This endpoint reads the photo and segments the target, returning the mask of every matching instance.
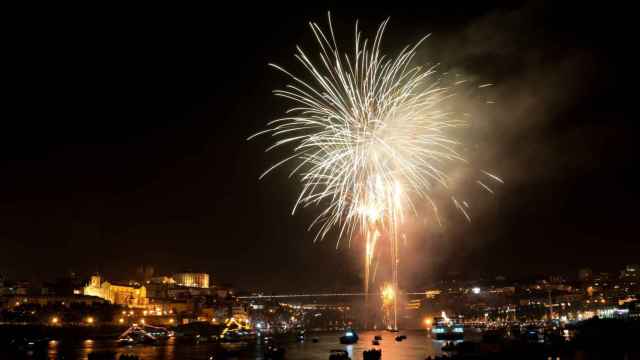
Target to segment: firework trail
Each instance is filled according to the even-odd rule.
[[[310,26],[319,46],[318,58],[314,60],[299,46],[295,57],[306,70],[305,77],[299,77],[277,65],[269,64],[287,75],[291,82],[282,90],[274,90],[275,95],[288,99],[294,104],[283,117],[270,122],[265,130],[250,137],[269,134],[277,140],[266,151],[282,147],[292,148],[289,155],[268,169],[261,177],[288,163],[294,163],[290,176],[298,179],[302,187],[292,212],[301,207],[316,206],[321,210],[309,227],[318,229],[314,241],[322,239],[333,229],[337,230],[337,247],[342,239],[350,241],[358,231],[365,240],[365,293],[369,280],[369,271],[381,231],[388,235],[394,272],[393,281],[397,286],[398,241],[398,227],[406,215],[417,213],[416,201],[429,203],[437,217],[438,207],[432,195],[437,188],[448,189],[451,183],[447,173],[451,163],[466,163],[458,149],[461,143],[448,133],[453,129],[468,126],[467,121],[444,109],[443,102],[453,95],[449,88],[439,83],[434,66],[425,68],[411,65],[418,47],[428,36],[402,50],[394,56],[387,56],[381,52],[381,41],[389,19],[381,23],[373,40],[363,39],[356,22],[354,49],[343,53],[339,48],[329,15],[329,33],[312,21]],[[451,196],[452,203],[468,220],[467,205]],[[478,179],[478,186],[491,192],[490,186]],[[502,181],[493,175],[485,172],[487,180]]]

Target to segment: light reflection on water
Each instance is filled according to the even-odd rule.
[[[394,341],[397,334],[380,331],[366,331],[359,334],[360,338],[358,343],[351,345],[341,345],[338,341],[340,334],[334,333],[318,334],[318,344],[308,340],[304,342],[291,342],[286,345],[286,359],[295,360],[327,360],[331,349],[345,349],[353,360],[362,359],[364,350],[375,348],[382,349],[383,359],[404,360],[424,359],[428,356],[440,355],[444,342],[433,340],[423,331],[408,331],[399,333],[407,335],[407,339],[401,342]],[[185,359],[208,360],[214,352],[215,344],[188,344],[176,343],[175,339],[171,338],[164,344],[157,346],[139,346],[125,347],[117,346],[114,340],[97,340],[76,342],[72,344],[61,342],[50,342],[48,352],[50,360],[61,359],[79,359],[86,360],[91,352],[112,351],[116,352],[118,357],[122,354],[136,355],[142,360],[181,360]],[[245,351],[237,356],[224,358],[241,360],[256,359],[263,360],[262,347],[259,342],[255,347]],[[375,335],[381,335],[383,339],[378,346],[373,346],[372,341]],[[214,357],[214,359],[223,359],[223,357]]]

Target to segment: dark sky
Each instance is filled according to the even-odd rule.
[[[356,18],[369,35],[389,15],[391,19],[383,47],[391,52],[432,32],[416,61],[441,63],[441,68],[462,74],[474,82],[497,84],[477,97],[491,97],[497,104],[479,109],[468,149],[479,167],[490,169],[506,180],[494,196],[471,194],[473,223],[445,209],[445,228],[416,227],[405,249],[403,281],[410,287],[453,270],[469,274],[505,274],[515,277],[527,274],[572,271],[578,268],[614,269],[640,258],[636,221],[637,189],[635,131],[637,95],[635,43],[629,10],[587,5],[568,7],[508,2],[507,7],[484,3],[465,8],[460,4],[422,2],[424,9],[393,2],[398,8],[279,7],[258,9],[242,2],[227,8],[63,8],[15,10],[4,48],[5,107],[0,134],[0,273],[13,278],[51,278],[71,269],[83,273],[100,271],[111,277],[126,278],[141,264],[154,265],[159,273],[188,269],[210,271],[215,281],[230,282],[240,287],[280,290],[351,288],[359,286],[359,248],[336,248],[333,237],[314,245],[306,227],[314,211],[289,216],[298,188],[282,170],[259,182],[258,175],[283,154],[263,154],[267,139],[244,140],[286,109],[287,103],[270,93],[288,80],[266,65],[270,61],[300,71],[292,56],[298,43],[315,51],[307,21],[325,23],[327,9],[331,10],[339,39],[350,46]]]

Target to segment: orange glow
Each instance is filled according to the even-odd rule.
[[[384,303],[390,303],[395,297],[395,292],[393,286],[390,284],[388,284],[383,288],[382,295]]]
[[[54,324],[58,324],[59,322],[59,318],[57,317],[52,317],[51,319],[51,323]]]
[[[424,323],[427,327],[431,327],[432,323],[433,323],[433,319],[431,318],[426,318],[424,319]]]

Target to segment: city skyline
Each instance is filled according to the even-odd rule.
[[[179,20],[175,29],[162,28],[160,19],[133,16],[114,28],[107,18],[75,20],[47,35],[35,30],[24,33],[36,46],[14,54],[14,60],[31,59],[33,67],[15,87],[17,118],[4,125],[0,163],[3,167],[0,273],[11,277],[43,278],[72,269],[80,273],[109,272],[111,277],[124,278],[140,264],[154,265],[168,274],[190,267],[232,284],[281,290],[305,288],[357,287],[361,282],[357,247],[335,249],[333,238],[313,245],[314,234],[305,231],[313,212],[290,216],[297,188],[286,180],[287,170],[258,182],[258,177],[275,159],[261,153],[266,142],[248,143],[244,139],[275,118],[283,104],[271,96],[271,90],[286,83],[282,76],[266,67],[269,61],[294,67],[291,57],[298,43],[309,40],[303,30],[307,21],[323,21],[329,8],[258,11],[238,9],[238,18],[195,16]],[[633,150],[632,84],[627,79],[632,63],[625,53],[629,36],[622,21],[610,26],[594,27],[589,16],[573,16],[573,8],[546,4],[478,5],[460,13],[453,5],[441,4],[419,11],[382,8],[333,10],[337,31],[348,40],[355,19],[370,34],[381,20],[391,16],[386,41],[391,53],[398,39],[416,40],[430,32],[423,56],[478,81],[493,83],[490,94],[497,102],[476,112],[482,124],[468,149],[482,148],[487,155],[475,161],[497,172],[506,181],[493,196],[473,194],[472,223],[468,223],[452,209],[444,209],[445,227],[417,224],[404,251],[419,254],[400,269],[407,287],[449,272],[507,274],[515,277],[538,273],[564,273],[586,267],[608,269],[634,261],[640,245],[635,239],[632,206],[637,196],[635,166],[639,157]],[[586,6],[581,9],[593,17],[602,10]]]

